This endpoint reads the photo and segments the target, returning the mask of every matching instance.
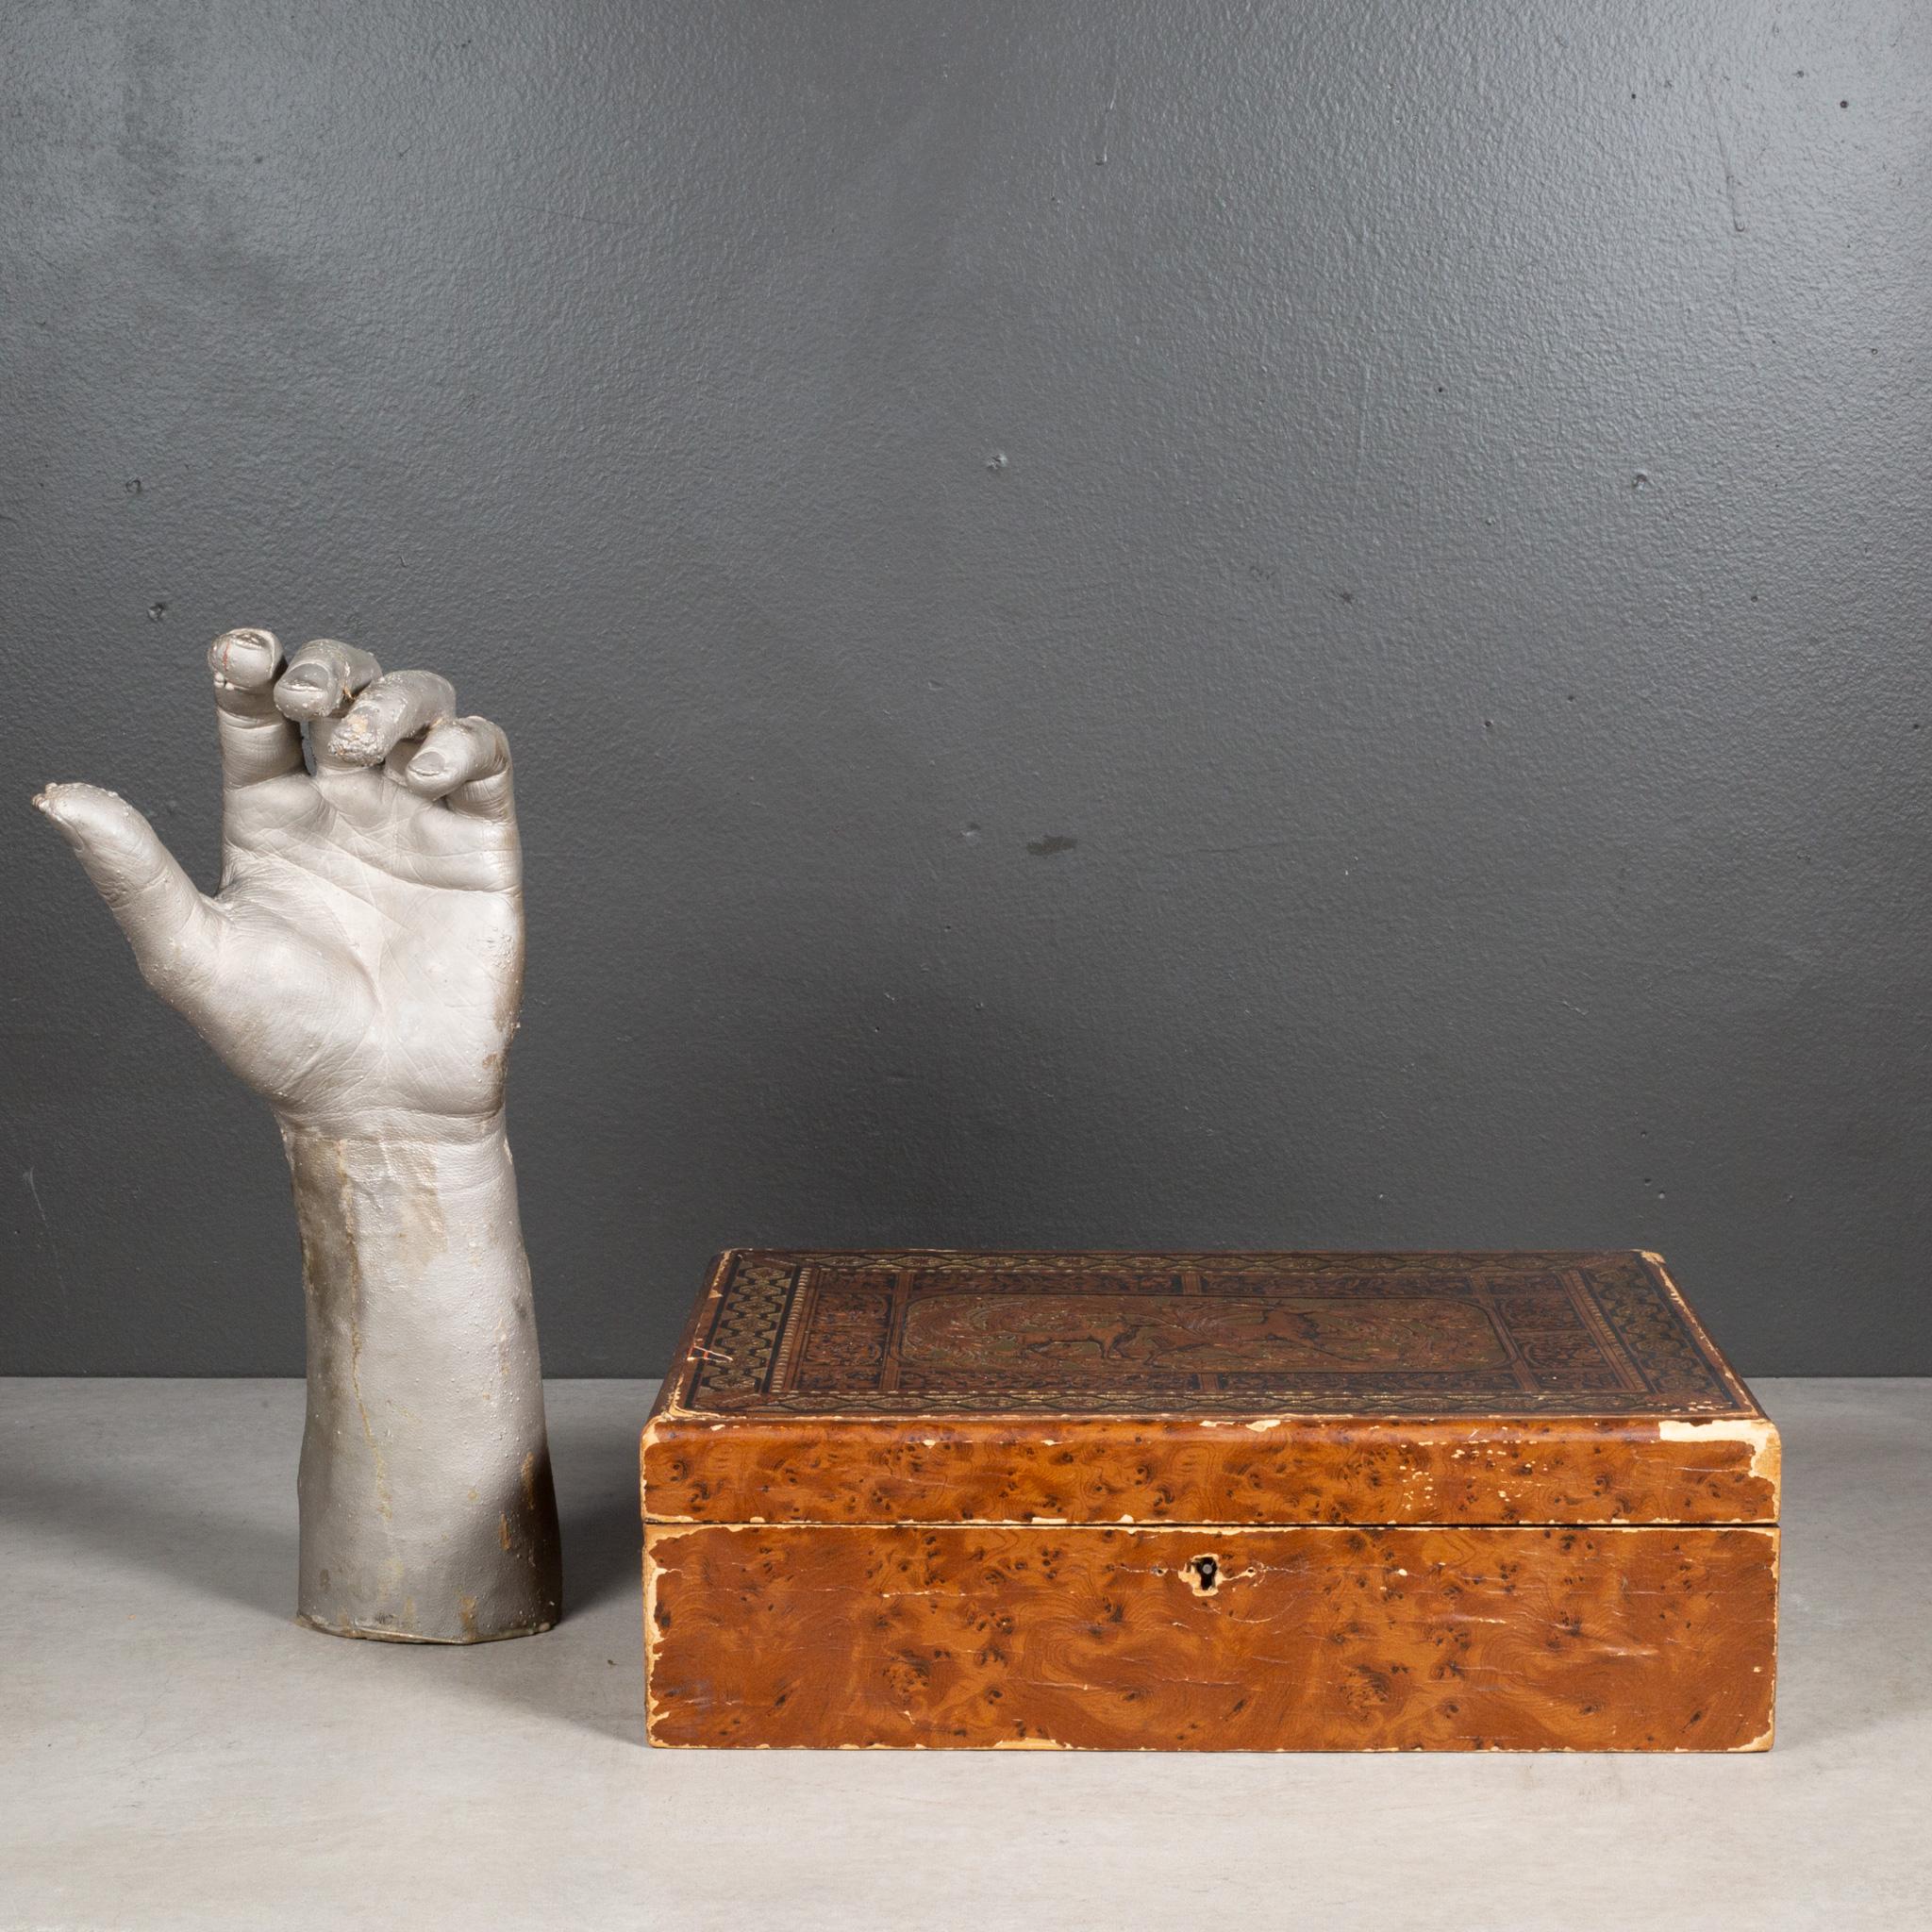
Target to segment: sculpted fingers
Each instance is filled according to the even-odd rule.
[[[224,633],[209,648],[208,662],[214,687],[225,785],[235,789],[302,769],[301,732],[277,711],[271,692],[282,661],[282,650],[272,631],[245,626]]]
[[[287,669],[274,689],[274,702],[284,717],[295,721],[310,721],[337,717],[348,708],[358,695],[382,675],[377,660],[369,652],[333,639],[315,639],[305,644],[290,658]]]
[[[114,793],[87,784],[52,784],[33,800],[36,806],[65,837],[129,941],[144,979],[173,1004],[192,1003],[195,988],[206,983],[212,972],[221,913],[196,888],[139,811]]]
[[[402,772],[403,781],[410,791],[427,799],[446,799],[451,809],[495,820],[508,820],[513,808],[509,749],[503,730],[487,719],[470,716],[436,725]]]
[[[428,672],[401,672],[380,676],[365,690],[328,736],[327,756],[340,763],[357,767],[372,766],[385,759],[400,742],[424,734],[455,717],[454,690],[446,679]]]

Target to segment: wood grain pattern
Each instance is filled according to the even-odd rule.
[[[1777,1531],[1774,1528],[1120,1528],[650,1525],[645,1541],[648,1735],[667,1745],[1031,1747],[1259,1750],[1465,1749],[1751,1750],[1769,1745],[1774,1690]]]
[[[1751,1749],[1769,1744],[1774,1661],[1779,1447],[1775,1429],[1706,1335],[1656,1256],[1624,1253],[1300,1255],[733,1251],[716,1262],[641,1442],[650,1736],[673,1744],[1019,1746],[1174,1749]]]
[[[1352,1420],[1294,1417],[1197,1419],[941,1417],[908,1420],[734,1416],[729,1423],[661,1410],[646,1428],[641,1459],[645,1516],[658,1522],[878,1524],[944,1522],[1317,1524],[1608,1524],[1775,1523],[1779,1510],[1776,1429],[1760,1415],[1687,1423],[1622,1418]]]

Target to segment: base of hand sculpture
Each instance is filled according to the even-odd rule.
[[[531,1293],[503,1110],[506,1062],[520,997],[523,950],[520,852],[504,734],[482,718],[457,719],[449,684],[425,672],[383,676],[369,655],[328,640],[304,646],[286,666],[271,633],[227,632],[210,650],[224,770],[224,879],[217,898],[200,894],[140,814],[114,794],[85,784],[50,786],[35,802],[68,839],[130,941],[143,975],[275,1109],[293,1180],[307,1306],[308,1409],[300,1469],[299,1620],[330,1633],[403,1641],[473,1642],[546,1630],[560,1614],[560,1555]]]
[[[308,1342],[308,1406],[300,1474],[300,1621],[335,1634],[425,1641],[475,1641],[543,1631],[559,1614],[558,1534],[547,1447],[535,1322],[508,1143],[499,1122],[470,1143],[341,1137],[283,1125],[303,1248]]]

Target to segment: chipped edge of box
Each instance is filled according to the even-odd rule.
[[[1747,1474],[1776,1486],[1781,1478],[1781,1440],[1775,1424],[1765,1416],[1733,1416],[1704,1419],[1661,1418],[1657,1424],[1659,1441],[1671,1442],[1735,1441],[1748,1445],[1752,1454]]]

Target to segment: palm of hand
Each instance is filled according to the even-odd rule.
[[[224,888],[214,900],[198,893],[138,813],[112,794],[84,786],[51,787],[40,802],[72,841],[128,934],[145,976],[288,1121],[327,1132],[473,1133],[499,1112],[524,963],[520,856],[503,734],[482,719],[456,720],[448,685],[424,673],[382,678],[367,655],[326,641],[304,647],[277,682],[281,653],[266,632],[229,632],[211,651],[224,757]],[[308,720],[312,774],[302,758],[301,719]]]

